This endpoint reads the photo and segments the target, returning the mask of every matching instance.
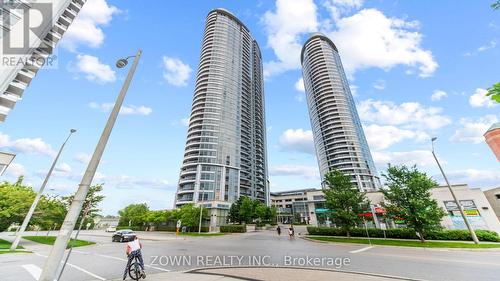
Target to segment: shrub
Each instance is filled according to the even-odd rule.
[[[477,235],[479,240],[483,241],[500,242],[500,238],[498,233],[493,231],[485,230],[475,230],[476,235]]]
[[[246,225],[242,224],[243,225],[226,225],[220,226],[220,232],[225,233],[242,233],[246,232]]]
[[[433,231],[425,233],[425,239],[434,240],[453,240],[468,241],[472,239],[468,230],[440,230],[438,231]],[[399,229],[389,229],[385,231],[386,238],[405,239],[418,239],[415,231],[410,228],[403,228]],[[307,227],[308,233],[312,235],[337,236],[346,236],[346,232],[340,228],[318,227]],[[476,234],[480,241],[500,242],[500,238],[497,232],[486,230],[475,230]],[[381,229],[368,228],[369,237],[380,238],[384,238],[384,231]],[[350,230],[351,237],[367,237],[366,230],[362,228],[355,228]]]
[[[176,226],[169,226],[163,225],[159,225],[156,229],[159,231],[166,231],[175,232],[176,230]]]
[[[120,226],[116,227],[117,230],[128,229],[135,231],[143,231],[145,230],[145,226]]]

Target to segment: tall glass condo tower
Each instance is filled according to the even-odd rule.
[[[267,168],[262,59],[258,44],[252,37],[247,27],[231,13],[223,9],[215,9],[208,14],[202,44],[200,60],[196,81],[184,157],[175,202],[176,207],[189,203],[203,203],[203,206],[211,209],[211,226],[218,225],[224,220],[231,203],[243,195],[269,204],[269,190]]]
[[[302,49],[301,56],[302,70],[316,153],[322,181],[327,172],[333,169],[337,169],[351,176],[353,183],[362,191],[375,190],[381,186],[361,124],[342,64],[337,48],[331,40],[321,33],[314,33],[305,43]]]

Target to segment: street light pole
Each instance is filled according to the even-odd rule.
[[[115,103],[113,109],[108,118],[108,120],[102,133],[76,193],[63,223],[57,236],[57,238],[47,259],[39,279],[41,281],[52,281],[57,278],[57,274],[58,268],[61,262],[67,245],[81,211],[84,202],[103,153],[123,102],[129,86],[134,74],[142,52],[139,49],[134,57],[134,60]],[[127,65],[127,58],[118,60],[116,66],[121,68]]]
[[[200,213],[199,226],[198,233],[201,234],[202,219],[203,209],[203,205],[204,204],[200,203]],[[204,197],[204,190],[203,189],[201,194],[202,196],[202,200],[200,201],[203,201]]]
[[[17,247],[24,232],[34,212],[49,179],[65,145],[69,139],[72,134],[77,131],[75,129],[71,129],[69,134],[66,139],[61,146],[42,184],[36,195],[36,196],[27,214],[24,219],[22,224],[16,235],[15,239],[10,248],[11,251],[14,251]]]
[[[458,208],[466,226],[468,229],[473,240],[475,244],[479,244],[479,241],[475,232],[471,226],[466,216],[462,206],[456,196],[442,168],[434,151],[434,141],[438,138],[434,136],[431,140],[432,144],[432,152],[433,156],[436,161],[439,168],[445,180],[454,201]]]

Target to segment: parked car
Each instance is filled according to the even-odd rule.
[[[134,240],[136,235],[132,230],[128,229],[123,229],[125,230],[120,230],[115,232],[112,237],[112,242],[121,242],[132,241]]]
[[[105,231],[108,232],[116,232],[116,226],[111,226],[107,227]]]

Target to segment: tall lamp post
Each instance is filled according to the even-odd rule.
[[[202,199],[200,205],[200,213],[199,226],[198,233],[201,234],[202,221],[203,209],[204,194],[204,190],[202,190],[201,196],[202,194]]]
[[[108,118],[107,122],[98,142],[76,193],[63,223],[57,236],[57,238],[47,259],[39,279],[41,281],[52,281],[57,278],[58,268],[61,262],[67,245],[80,213],[101,158],[123,102],[130,83],[134,74],[142,52],[139,48],[136,55],[121,59],[116,62],[117,68],[122,68],[127,65],[128,59],[134,57],[134,60],[115,103],[113,109]]]
[[[431,140],[432,146],[432,152],[433,156],[436,161],[439,168],[445,180],[454,201],[458,208],[466,226],[468,229],[473,240],[475,244],[479,244],[479,241],[475,232],[471,226],[466,216],[462,206],[456,196],[439,162],[434,151],[434,143],[437,139],[437,137],[433,137]]]
[[[75,129],[71,129],[69,134],[61,146],[42,184],[36,195],[36,196],[27,214],[26,215],[20,228],[18,231],[14,241],[11,246],[10,250],[12,251],[16,249],[25,230],[34,212],[44,190],[47,183],[60,156],[65,145],[73,133],[77,132]]]

